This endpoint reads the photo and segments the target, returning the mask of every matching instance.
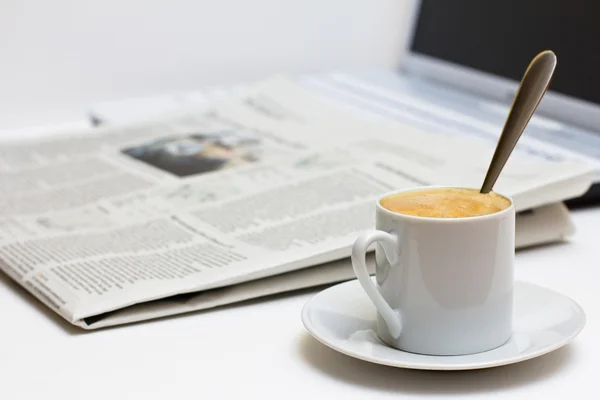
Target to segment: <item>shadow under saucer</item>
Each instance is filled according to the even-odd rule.
[[[419,394],[464,394],[508,390],[518,387],[537,383],[551,378],[570,366],[573,360],[575,351],[572,345],[565,346],[551,353],[529,360],[514,364],[485,369],[450,371],[439,371],[404,369],[376,364],[354,358],[338,352],[326,346],[305,332],[298,340],[298,351],[303,360],[316,370],[340,381],[353,385],[370,388],[378,391],[401,392]]]

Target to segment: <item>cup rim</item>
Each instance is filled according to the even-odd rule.
[[[381,200],[386,197],[397,194],[415,191],[420,191],[434,189],[455,189],[480,190],[476,188],[463,186],[456,186],[432,185],[430,186],[420,186],[409,188],[396,190],[385,193],[377,198],[376,205],[378,211],[393,218],[410,220],[422,222],[457,223],[480,221],[492,219],[501,218],[507,214],[512,213],[515,208],[514,200],[509,196],[498,192],[494,192],[510,201],[510,205],[504,209],[494,213],[474,216],[450,218],[432,217],[427,217],[410,215],[394,212],[385,208],[381,204]]]

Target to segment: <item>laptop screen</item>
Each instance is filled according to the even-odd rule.
[[[422,0],[417,20],[411,50],[415,52],[511,79],[520,81],[529,62],[539,51],[552,50],[557,54],[558,62],[550,90],[600,105],[600,51],[597,44],[600,39],[600,3],[593,0],[512,0],[492,1],[470,0]]]

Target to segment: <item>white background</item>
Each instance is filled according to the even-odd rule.
[[[194,89],[210,85],[236,83],[263,78],[275,73],[300,74],[327,71],[337,69],[396,68],[401,60],[404,43],[406,22],[412,3],[406,0],[81,0],[1,0],[0,8],[0,130],[67,122],[80,117],[92,102]]]

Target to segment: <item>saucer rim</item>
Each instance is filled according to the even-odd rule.
[[[338,352],[357,359],[376,364],[405,369],[438,371],[463,370],[472,370],[498,367],[517,363],[533,359],[555,351],[570,343],[581,333],[587,322],[587,317],[582,306],[570,297],[548,287],[521,280],[515,280],[515,287],[533,287],[550,292],[571,302],[581,315],[582,320],[579,327],[564,338],[553,344],[520,357],[511,357],[500,360],[493,360],[474,363],[440,364],[435,363],[435,359],[443,358],[464,357],[470,355],[452,356],[416,355],[426,359],[431,359],[431,363],[420,364],[401,362],[392,362],[372,357],[367,357],[362,353],[348,350],[319,335],[310,320],[309,316],[311,305],[319,295],[343,285],[359,284],[357,279],[352,279],[331,286],[320,291],[307,300],[301,310],[302,323],[311,336],[324,345]],[[381,344],[398,353],[413,354],[393,348],[381,342]],[[512,338],[498,348],[498,349],[510,344]],[[381,340],[377,335],[377,340]]]

